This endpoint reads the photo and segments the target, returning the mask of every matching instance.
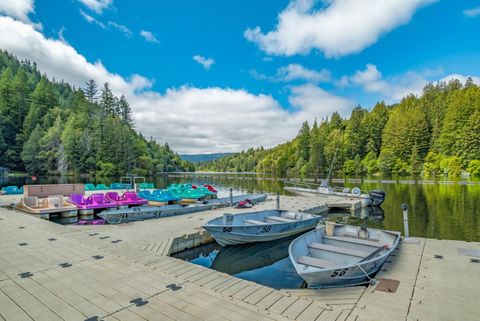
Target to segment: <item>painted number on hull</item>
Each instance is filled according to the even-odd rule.
[[[261,230],[261,233],[267,233],[271,230],[271,226],[270,225],[266,225],[268,226],[264,226]]]
[[[232,227],[224,227],[223,230],[223,232],[231,232],[232,231]]]
[[[344,276],[343,275],[348,271],[348,268],[344,268],[346,269],[340,269],[333,271],[333,272],[330,277]]]

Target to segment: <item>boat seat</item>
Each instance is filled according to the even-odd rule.
[[[249,224],[256,225],[265,225],[269,223],[262,221],[261,221],[250,219],[245,219],[244,222]]]
[[[359,244],[378,248],[384,247],[382,246],[386,245],[378,241],[371,241],[363,239],[352,237],[332,236],[324,236],[325,239],[328,239],[338,241],[346,242],[355,244]]]
[[[278,216],[267,216],[266,219],[268,219],[279,222],[288,223],[292,222],[296,222],[298,220],[286,218]]]
[[[338,235],[340,236],[347,237],[351,238],[358,239],[358,236],[355,234],[351,234],[345,233],[342,235]],[[362,240],[373,241],[373,242],[377,242],[381,241],[379,239],[371,238],[362,238]]]
[[[24,205],[28,207],[39,207],[39,201],[38,197],[32,196],[27,196],[29,197],[25,197],[23,200]]]
[[[343,254],[357,257],[362,258],[368,257],[372,252],[373,251],[363,251],[352,249],[342,247],[319,243],[312,243],[308,245],[309,248],[313,248],[313,249],[331,252]]]
[[[296,259],[297,263],[315,267],[320,268],[332,268],[338,266],[338,263],[331,261],[323,259],[316,258],[309,256],[301,256]]]
[[[53,196],[49,196],[48,199],[48,206],[54,208],[58,208],[63,207],[63,196],[57,195]]]

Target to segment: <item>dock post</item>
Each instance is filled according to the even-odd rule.
[[[277,190],[276,199],[276,209],[279,210],[280,210],[280,196],[278,191]]]
[[[230,201],[230,207],[234,206],[233,205],[233,188],[230,188],[230,195],[229,193]]]
[[[401,206],[401,208],[403,211],[403,218],[404,232],[404,236],[405,238],[409,238],[409,232],[408,215],[408,208],[409,208],[407,203],[403,203]]]

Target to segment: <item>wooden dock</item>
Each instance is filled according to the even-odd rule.
[[[479,320],[477,305],[480,300],[480,243],[417,238],[404,240],[400,247],[384,266],[377,278],[381,281],[375,286],[317,290],[277,290],[167,256],[173,251],[208,241],[208,237],[199,227],[206,221],[227,212],[235,213],[243,210],[220,209],[188,215],[117,225],[91,226],[63,226],[15,211],[0,207],[0,320],[238,320],[357,320]],[[299,197],[281,197],[282,208],[296,210],[319,205]],[[275,199],[258,205],[256,209],[275,208]],[[15,197],[0,196],[0,203],[7,204],[15,201]]]

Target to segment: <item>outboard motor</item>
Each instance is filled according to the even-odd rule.
[[[386,194],[383,190],[372,190],[369,194],[369,196],[372,202],[371,206],[380,206],[384,201]]]

